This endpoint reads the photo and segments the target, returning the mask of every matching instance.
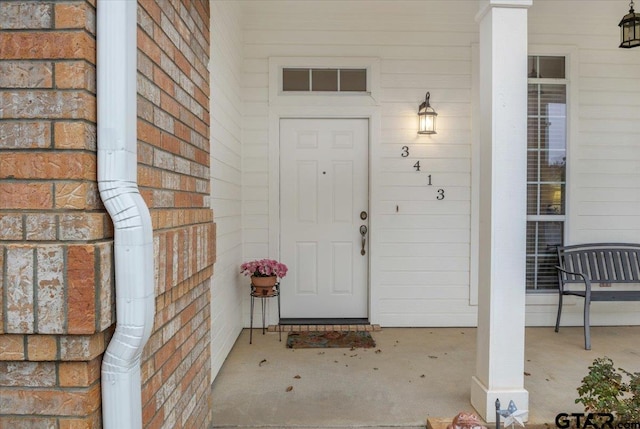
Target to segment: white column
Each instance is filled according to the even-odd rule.
[[[533,0],[481,0],[478,18],[480,25],[480,141],[481,145],[480,166],[480,203],[479,284],[476,371],[472,379],[471,402],[482,418],[489,422],[495,422],[495,400],[499,399],[504,409],[512,399],[519,409],[528,409],[528,393],[524,388],[525,259],[526,216],[527,46],[527,10]]]

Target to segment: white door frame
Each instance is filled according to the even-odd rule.
[[[374,214],[378,212],[378,202],[375,197],[374,190],[378,187],[376,175],[371,172],[379,171],[377,154],[380,140],[380,110],[378,106],[350,106],[346,107],[324,106],[270,106],[269,111],[269,256],[278,259],[280,255],[280,188],[279,184],[280,156],[280,120],[286,118],[296,119],[303,118],[332,119],[342,119],[347,118],[368,119],[369,125],[369,161],[368,165],[369,183],[369,254],[368,283],[369,293],[369,319],[371,323],[377,323],[379,311],[377,304],[378,300],[378,292],[376,287],[377,271],[377,226]],[[270,314],[271,323],[277,323],[277,314]]]
[[[370,323],[378,323],[379,316],[377,279],[379,279],[377,257],[377,225],[374,215],[379,212],[375,189],[379,189],[378,179],[379,175],[372,174],[380,170],[378,165],[381,135],[381,111],[379,103],[380,89],[380,59],[373,57],[269,57],[268,119],[269,135],[268,142],[269,170],[269,234],[269,256],[276,259],[280,258],[280,188],[279,184],[280,158],[280,120],[286,118],[297,119],[301,118],[334,119],[354,118],[359,119],[369,119],[369,162],[368,166],[369,182],[369,264],[368,273],[369,303],[368,301]],[[368,93],[338,94],[331,95],[319,94],[283,94],[281,90],[282,67],[324,67],[347,68],[365,68],[368,74],[367,81]],[[269,315],[270,323],[277,323],[277,314],[272,311]]]

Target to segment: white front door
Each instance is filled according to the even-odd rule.
[[[368,318],[368,233],[360,234],[368,225],[368,119],[281,119],[280,124],[280,203],[281,261],[288,265],[290,271],[281,283],[281,318]]]

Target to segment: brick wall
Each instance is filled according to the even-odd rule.
[[[115,322],[112,224],[100,201],[96,182],[95,1],[0,1],[0,223],[0,427],[73,429],[101,427],[100,400],[100,363]],[[141,191],[152,213],[156,262],[156,314],[154,331],[143,355],[143,416],[145,428],[205,428],[210,420],[209,281],[215,256],[215,226],[208,205],[209,148],[208,89],[209,14],[207,1],[140,1],[138,38],[139,180]]]
[[[156,315],[154,331],[143,354],[142,374],[143,388],[143,421],[148,428],[207,428],[211,420],[210,387],[210,280],[215,254],[215,230],[209,205],[209,76],[207,68],[209,56],[209,1],[171,0],[146,0],[139,2],[138,17],[138,137],[139,183],[142,193],[150,208],[155,232],[154,243],[156,258]]]

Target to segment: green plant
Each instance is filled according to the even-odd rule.
[[[582,380],[582,384],[577,390],[580,397],[574,401],[585,405],[585,411],[599,413],[614,413],[618,422],[640,422],[640,372],[631,373],[621,368],[616,369],[611,359],[606,356],[602,358],[596,358],[589,368],[589,372]],[[623,380],[623,376],[629,380]]]

